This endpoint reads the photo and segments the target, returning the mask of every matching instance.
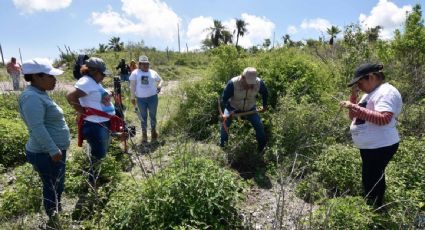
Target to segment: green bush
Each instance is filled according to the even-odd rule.
[[[41,210],[42,196],[42,187],[40,179],[38,175],[30,164],[26,164],[22,166],[18,166],[15,170],[16,181],[11,185],[5,188],[5,190],[0,193],[0,220],[4,220],[21,215],[35,212],[39,212]]]
[[[358,229],[359,230],[370,229],[373,225],[376,214],[374,214],[370,206],[367,205],[363,198],[359,197],[341,197],[328,200],[325,204],[313,212],[311,220],[309,216],[304,217],[303,223],[306,228],[313,229],[339,229],[343,230],[347,229],[354,230]]]
[[[422,212],[422,216],[425,211],[425,165],[422,163],[425,162],[425,139],[407,138],[400,142],[399,148],[393,159],[389,164],[386,171],[387,185],[386,198],[386,202],[389,206],[390,219],[392,223],[399,224],[399,226],[412,226],[418,214]]]
[[[320,101],[323,92],[335,91],[335,80],[330,77],[329,71],[327,66],[321,65],[321,63],[311,57],[295,51],[289,51],[286,49],[277,49],[277,50],[260,55],[256,64],[259,73],[262,79],[264,80],[269,91],[269,104],[273,107],[275,107],[280,97],[286,95],[291,95],[298,103],[302,99],[311,102],[316,102]]]
[[[15,120],[0,118],[0,163],[6,167],[11,167],[22,164],[26,161],[25,152],[25,145],[27,141],[28,137],[28,133],[27,129],[22,120]]]
[[[295,170],[292,176],[300,176],[309,172],[311,168],[311,160],[314,160],[327,146],[332,145],[337,142],[345,142],[349,139],[346,134],[347,121],[343,118],[344,114],[333,104],[317,104],[304,101],[298,102],[291,96],[280,97],[276,111],[271,117],[271,139],[269,145],[272,151],[279,155],[278,158],[284,161],[291,162],[287,167],[292,167],[292,163],[295,159]]]
[[[186,155],[179,158],[170,166],[141,184],[133,188],[126,188],[112,196],[105,209],[102,227],[110,229],[171,229],[180,226],[192,226],[196,228],[229,229],[241,226],[236,206],[241,197],[241,186],[237,176],[233,173],[216,165],[213,161],[193,156]]]

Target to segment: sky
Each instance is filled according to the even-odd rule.
[[[282,37],[288,33],[293,41],[323,38],[329,39],[325,29],[336,25],[342,30],[350,24],[359,23],[364,30],[378,25],[382,26],[381,39],[391,39],[395,29],[401,28],[408,12],[410,12],[415,4],[420,4],[425,8],[425,0],[0,0],[0,42],[6,63],[14,55],[20,62],[19,53],[20,49],[23,61],[36,57],[55,59],[59,57],[59,48],[65,50],[64,46],[70,47],[73,52],[81,53],[83,49],[98,48],[100,44],[107,44],[112,37],[118,37],[126,44],[130,42],[137,43],[143,41],[146,46],[163,50],[167,49],[178,51],[178,30],[180,35],[180,43],[181,51],[200,49],[202,40],[207,37],[209,28],[213,25],[213,20],[220,20],[232,34],[235,29],[235,19],[243,19],[247,24],[248,33],[239,39],[239,45],[247,48],[261,44],[268,38],[277,46],[283,43]]]

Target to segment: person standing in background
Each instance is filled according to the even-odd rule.
[[[10,62],[6,64],[7,71],[10,76],[12,80],[13,89],[14,91],[19,90],[20,76],[22,71],[21,69],[21,65],[18,63],[17,62],[15,57],[12,57]]]
[[[120,69],[120,77],[121,81],[129,81],[129,75],[130,67],[125,63],[125,59],[121,59],[121,60],[117,67],[116,68],[117,70]]]
[[[149,113],[151,128],[151,138],[154,142],[158,137],[156,126],[157,121],[156,116],[158,104],[158,94],[161,89],[163,81],[157,72],[149,68],[149,62],[148,57],[143,55],[139,57],[139,67],[137,70],[133,71],[130,77],[130,83],[131,103],[136,107],[136,97],[137,99],[137,106],[139,109],[141,119],[142,135],[142,142],[147,142],[147,118]]]

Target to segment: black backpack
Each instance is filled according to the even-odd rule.
[[[82,77],[80,70],[82,65],[84,65],[86,60],[89,59],[89,56],[85,54],[79,54],[77,58],[74,65],[73,71],[73,75],[76,80],[77,80]]]

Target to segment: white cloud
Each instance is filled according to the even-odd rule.
[[[301,24],[301,28],[304,29],[312,29],[316,30],[320,32],[326,32],[326,30],[332,26],[330,22],[328,20],[321,18],[318,18],[314,19],[304,19]]]
[[[187,29],[186,38],[187,36],[187,42],[190,50],[199,49],[201,46],[201,42],[207,37],[208,33],[207,28],[212,27],[213,25],[213,19],[212,17],[208,17],[198,16],[200,17],[193,18],[189,23]]]
[[[382,38],[387,39],[391,38],[393,35],[393,31],[402,25],[406,18],[406,12],[412,12],[412,6],[408,5],[403,6],[399,7],[392,2],[385,0],[380,0],[377,5],[373,7],[369,15],[360,14],[359,21],[361,25],[364,30],[375,27],[379,25],[379,26],[383,27],[380,34]]]
[[[244,37],[240,38],[239,44],[244,47],[250,47],[254,45],[262,44],[264,41],[264,39],[268,39],[266,38],[272,39],[274,28],[275,30],[275,24],[271,21],[265,17],[261,17],[244,13],[240,17],[248,24],[246,27],[248,32],[247,33]]]
[[[158,0],[121,0],[123,4],[122,7],[122,13],[115,12],[111,8],[106,12],[93,12],[91,18],[92,24],[99,26],[102,33],[108,34],[112,34],[116,33],[120,34],[127,33],[131,33],[145,37],[162,39],[169,42],[177,40],[177,25],[181,20],[175,12],[165,3]]]
[[[287,31],[287,34],[292,35],[297,33],[298,31],[297,27],[292,25],[290,27],[289,25],[286,31]]]
[[[65,8],[66,8],[71,4],[72,0],[13,0],[15,7],[23,13],[27,13],[29,14],[33,13],[37,11],[52,11],[59,10]]]

